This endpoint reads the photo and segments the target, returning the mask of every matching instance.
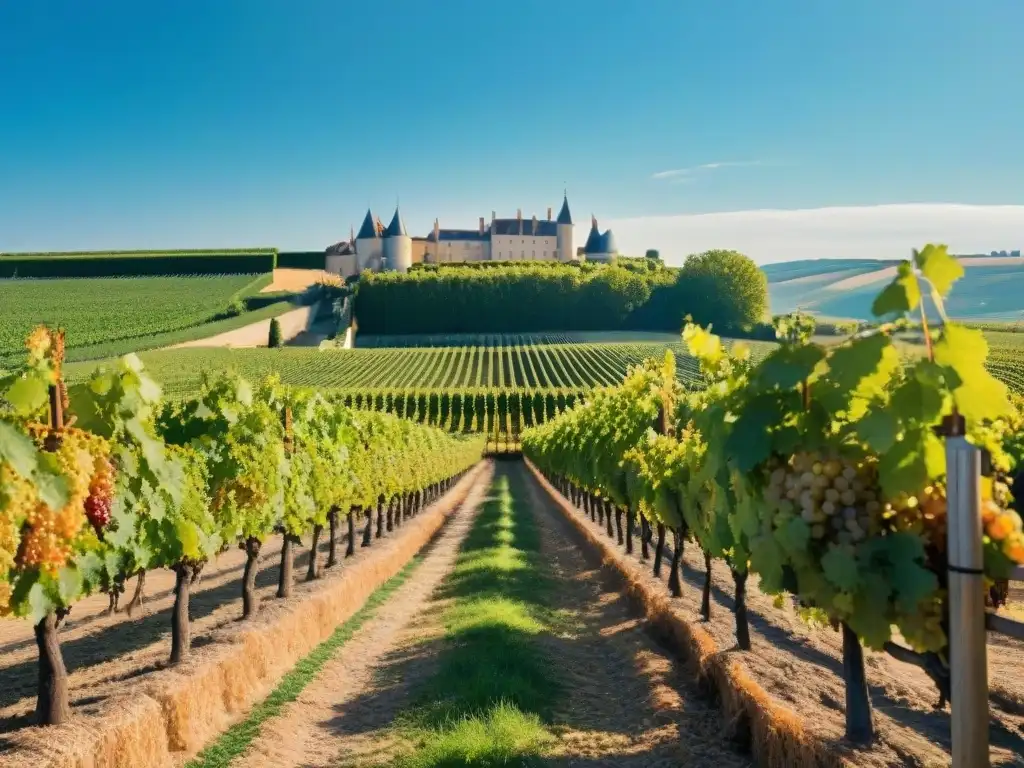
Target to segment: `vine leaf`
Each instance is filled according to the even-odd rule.
[[[868,572],[864,574],[861,588],[857,592],[854,598],[854,608],[846,622],[869,648],[880,649],[891,638],[891,630],[889,612],[889,600],[891,593],[889,581],[882,573]]]
[[[28,592],[27,602],[29,609],[29,615],[33,624],[39,623],[55,606],[54,602],[47,594],[44,586],[41,582],[37,580],[31,586]]]
[[[916,427],[907,431],[899,442],[879,458],[879,478],[883,491],[889,496],[895,496],[902,492],[916,493],[927,484],[930,478],[941,476],[945,471],[945,455],[943,443],[928,427]]]
[[[959,380],[959,384],[953,388],[953,397],[958,409],[968,421],[975,422],[987,419],[996,419],[1009,413],[1011,408],[1006,386],[991,375],[984,366],[988,353],[988,345],[982,331],[949,322],[944,328],[942,336],[934,346],[935,363],[951,368]]]
[[[914,251],[914,259],[917,267],[925,277],[942,297],[946,296],[954,283],[964,275],[964,268],[957,259],[948,254],[947,246],[929,244],[920,251]]]
[[[13,407],[17,415],[28,416],[41,408],[46,404],[48,396],[48,385],[41,377],[33,376],[27,376],[16,379],[3,396]]]
[[[862,418],[854,424],[854,431],[858,438],[877,454],[881,455],[886,453],[894,444],[898,435],[899,425],[895,415],[887,408],[880,404],[879,406],[871,410]]]
[[[908,417],[919,423],[933,423],[941,415],[944,400],[942,392],[934,386],[930,386],[924,382],[917,375],[909,375],[892,394],[891,404],[892,410],[901,417]]]
[[[0,421],[0,460],[9,464],[23,478],[31,477],[37,466],[37,451],[31,439],[17,430],[14,426],[4,421]]]
[[[844,592],[853,592],[860,584],[861,580],[857,561],[851,548],[833,545],[821,559],[821,565],[825,576],[831,583]]]
[[[909,261],[902,261],[897,268],[897,276],[876,298],[872,305],[872,313],[877,317],[895,314],[904,314],[915,309],[919,304],[921,297],[921,293],[917,278]]]
[[[819,363],[825,358],[825,351],[821,346],[808,344],[800,346],[780,346],[764,359],[760,365],[757,382],[759,386],[769,389],[775,388],[785,390],[791,389],[810,377]]]

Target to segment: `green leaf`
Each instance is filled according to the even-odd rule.
[[[776,531],[776,537],[782,547],[791,557],[804,553],[807,549],[810,538],[810,527],[801,517],[794,517]]]
[[[917,267],[925,277],[942,297],[946,296],[954,283],[964,275],[964,268],[957,259],[949,255],[945,245],[934,245],[930,244],[920,251],[915,251],[914,257]]]
[[[865,416],[853,424],[854,434],[874,452],[879,455],[885,454],[894,444],[898,433],[898,423],[894,414],[883,406],[879,405],[870,409]]]
[[[31,439],[8,422],[0,421],[0,460],[9,464],[22,478],[30,478],[35,471],[38,461],[38,453]]]
[[[183,558],[192,559],[200,559],[203,555],[199,536],[194,525],[187,521],[179,519],[175,523],[176,534],[181,546]]]
[[[839,589],[845,592],[853,592],[859,585],[861,580],[857,562],[852,547],[831,545],[828,552],[821,558],[821,565],[826,578]]]
[[[780,346],[764,359],[760,365],[757,380],[759,386],[769,389],[776,388],[786,390],[791,389],[810,377],[816,367],[825,357],[825,350],[817,345],[804,345],[802,346]]]
[[[873,394],[875,386],[885,383],[895,370],[899,369],[899,357],[889,336],[881,333],[876,333],[836,347],[828,357],[829,370],[823,380],[834,383],[837,388],[848,390],[859,390],[864,388],[866,397]]]
[[[939,340],[934,345],[935,363],[951,368],[960,380],[953,390],[953,395],[957,408],[969,423],[998,418],[1012,412],[1007,387],[991,375],[985,367],[988,351],[988,344],[982,331],[965,327],[954,323],[947,323]]]
[[[34,413],[44,406],[48,400],[48,384],[39,376],[26,375],[19,378],[10,386],[4,396],[18,414],[22,416],[27,416]]]
[[[101,581],[104,574],[104,560],[96,551],[89,551],[83,553],[76,558],[75,563],[84,585],[95,585]]]
[[[29,609],[28,614],[33,624],[37,624],[49,613],[57,607],[55,603],[47,593],[46,589],[41,581],[37,581],[31,585],[28,593],[27,604]]]
[[[926,426],[906,431],[904,437],[879,458],[879,478],[883,491],[889,496],[895,496],[902,492],[916,494],[933,478],[943,473],[945,468],[945,456],[942,442]]]
[[[749,472],[770,456],[772,445],[772,438],[770,430],[784,419],[784,408],[777,398],[770,393],[750,399],[736,420],[726,440],[725,449],[740,473]]]
[[[83,583],[82,574],[74,567],[66,566],[60,569],[58,576],[58,591],[61,601],[65,605],[71,605],[78,597],[82,591]]]
[[[924,383],[919,377],[912,375],[907,377],[893,393],[891,401],[891,407],[898,417],[920,423],[929,424],[935,423],[942,412],[944,399],[942,391],[935,386]]]
[[[884,575],[868,572],[863,575],[862,585],[854,597],[853,610],[846,623],[861,639],[869,648],[880,649],[891,639],[891,626],[889,618],[889,599],[891,592],[889,581]]]
[[[893,314],[904,314],[913,310],[918,306],[921,298],[920,288],[917,278],[909,261],[902,261],[897,268],[897,276],[876,298],[872,305],[872,312],[876,317],[880,317]]]
[[[784,554],[774,537],[766,535],[762,535],[751,540],[751,568],[760,575],[760,589],[769,594],[781,591],[783,587],[783,576]]]
[[[923,543],[919,536],[907,533],[896,533],[882,538],[885,553],[892,565],[892,580],[900,607],[907,612],[914,612],[921,602],[933,596],[939,584],[935,574],[926,567]]]

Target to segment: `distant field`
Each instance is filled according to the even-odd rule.
[[[831,318],[871,319],[871,304],[890,275],[891,262],[868,261],[861,265],[853,260],[823,260],[812,262],[794,262],[790,264],[768,265],[763,268],[769,279],[769,296],[772,313],[785,313],[798,309]],[[1024,319],[1024,259],[1002,259],[978,258],[964,260],[965,274],[957,283],[946,305],[946,310],[952,317],[973,322],[1012,322]],[[932,316],[938,316],[929,302],[925,305]]]
[[[24,352],[24,338],[31,329],[41,323],[67,328],[69,359],[77,358],[75,352],[102,345],[93,352],[103,356],[121,354],[133,349],[145,339],[202,325],[224,312],[233,299],[252,296],[269,283],[270,275],[233,275],[229,276],[0,280],[0,364],[17,361]],[[234,320],[252,321],[244,313]],[[275,300],[269,297],[263,304],[271,304]]]
[[[260,378],[276,371],[284,383],[342,390],[462,390],[479,388],[581,390],[620,382],[630,366],[652,357],[661,357],[667,347],[677,355],[679,380],[693,384],[698,381],[696,361],[687,354],[677,335],[672,343],[653,342],[414,348],[356,349],[348,351],[299,348],[269,349],[175,349],[144,353],[140,356],[155,379],[163,384],[168,395],[180,395],[192,392],[201,379],[201,372],[232,369],[250,378]],[[86,375],[96,364],[81,364],[67,367],[71,378]],[[765,354],[773,345],[769,343],[751,342],[755,354]]]
[[[681,336],[677,333],[635,331],[573,332],[552,331],[547,332],[516,334],[428,334],[406,335],[377,335],[357,334],[355,344],[360,348],[479,346],[508,346],[538,344],[582,344],[620,342],[654,342],[667,344],[678,343]]]
[[[869,272],[893,265],[896,261],[869,259],[816,259],[777,263],[763,266],[762,271],[767,275],[769,282],[780,282],[828,274],[836,272],[848,272],[852,274]]]

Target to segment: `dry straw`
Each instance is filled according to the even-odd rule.
[[[600,554],[604,566],[621,581],[627,594],[642,610],[652,625],[687,663],[699,685],[718,699],[726,720],[726,729],[729,735],[748,746],[757,764],[766,768],[835,768],[852,764],[829,748],[828,744],[807,732],[802,719],[796,712],[777,703],[757,682],[734,652],[720,650],[712,636],[697,623],[686,617],[682,607],[673,602],[660,583],[655,585],[647,576],[647,568],[619,550],[615,543],[598,533],[543,476],[532,463],[525,460],[530,471],[586,542]]]
[[[220,629],[211,634],[213,642],[195,650],[188,661],[177,667],[165,669],[125,684],[123,694],[101,703],[97,715],[77,716],[62,726],[23,729],[14,736],[15,748],[3,755],[4,768],[167,768],[179,765],[243,716],[255,704],[262,700],[294,665],[334,632],[335,628],[354,614],[377,588],[394,576],[436,533],[466,497],[485,464],[480,464],[437,504],[401,526],[391,538],[378,541],[350,567],[343,568],[338,576],[324,579],[285,603],[266,602],[254,621]]]

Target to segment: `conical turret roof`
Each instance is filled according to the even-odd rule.
[[[592,218],[592,226],[584,247],[584,253],[601,253],[602,240],[601,235],[598,229],[596,218]]]
[[[610,229],[605,232],[601,238],[602,246],[602,253],[613,254],[617,254],[618,252],[617,244],[611,229]]]
[[[407,232],[398,207],[397,206],[392,220],[385,232],[385,237],[407,236]]]
[[[563,204],[557,218],[557,224],[567,224],[571,225],[573,223],[567,199],[567,195],[565,195],[563,199]]]
[[[360,229],[356,237],[358,239],[376,238],[378,235],[374,218],[370,210],[368,209]]]

